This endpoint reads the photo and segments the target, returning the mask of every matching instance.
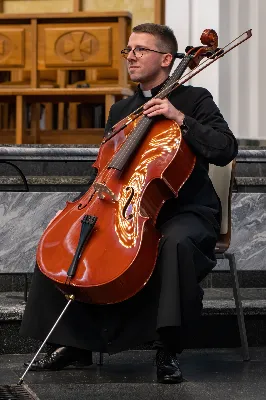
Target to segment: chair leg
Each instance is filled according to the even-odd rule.
[[[237,316],[240,335],[242,348],[243,358],[244,361],[249,361],[250,359],[246,330],[244,317],[241,298],[240,292],[237,272],[235,258],[234,254],[230,253],[225,253],[224,256],[228,259],[231,273],[233,278],[233,290],[236,307]]]
[[[99,362],[96,364],[102,366],[103,364],[103,354],[101,351],[99,354]]]

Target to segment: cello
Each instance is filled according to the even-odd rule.
[[[180,128],[176,122],[164,119],[153,123],[153,119],[144,116],[138,109],[133,115],[117,124],[109,137],[103,139],[97,159],[93,166],[97,168],[98,174],[93,184],[80,200],[68,202],[65,208],[46,229],[42,236],[37,249],[37,263],[42,273],[55,282],[64,293],[73,295],[79,301],[96,304],[111,304],[123,301],[133,296],[145,286],[152,274],[155,266],[160,239],[160,235],[155,226],[157,217],[163,204],[172,197],[176,196],[189,177],[194,167],[196,158],[182,137]],[[218,39],[216,32],[212,30],[205,30],[201,37],[202,46],[194,48],[189,47],[186,54],[171,77],[167,81],[156,97],[165,98],[170,92],[181,84],[179,80],[190,63],[193,69],[204,56],[212,63],[225,54],[223,50],[217,49]]]

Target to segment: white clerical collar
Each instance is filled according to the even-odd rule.
[[[142,90],[144,97],[152,97],[152,93],[151,90],[147,90],[147,91]]]

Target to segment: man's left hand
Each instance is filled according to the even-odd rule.
[[[179,126],[182,125],[185,116],[182,112],[178,110],[170,103],[168,99],[152,99],[146,103],[143,108],[144,110],[143,114],[149,117],[149,118],[160,115],[164,115],[167,119],[171,119],[177,122]]]

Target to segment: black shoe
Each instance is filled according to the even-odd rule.
[[[157,352],[156,356],[157,376],[157,382],[162,383],[181,383],[183,380],[182,373],[175,353],[166,352],[164,349],[158,349]]]
[[[60,347],[55,350],[49,352],[42,358],[34,361],[30,368],[31,371],[54,370],[53,371],[57,370],[61,370],[69,365],[86,366],[92,365],[92,352],[75,348],[69,347]],[[24,366],[28,367],[31,362],[25,362]]]

